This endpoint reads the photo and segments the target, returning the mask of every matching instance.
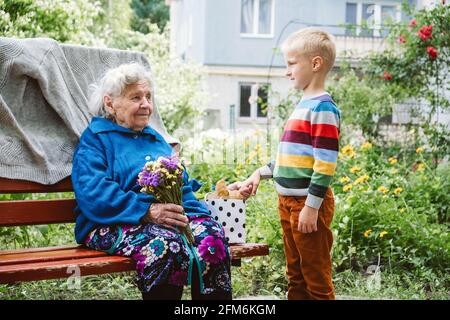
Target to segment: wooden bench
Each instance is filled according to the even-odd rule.
[[[80,276],[129,271],[135,270],[133,260],[129,258],[109,255],[103,252],[93,250],[81,245],[74,244],[64,246],[7,250],[0,250],[0,284],[11,284],[19,282],[71,277],[73,268],[78,268]],[[0,201],[0,227],[68,223],[76,222],[73,210],[76,205],[75,199],[53,199],[51,200],[26,200]],[[28,181],[0,178],[0,194],[25,193],[73,192],[70,176],[54,185],[43,185]],[[248,243],[244,244],[230,244],[232,265],[239,266],[242,258],[268,255],[269,249],[267,244]]]

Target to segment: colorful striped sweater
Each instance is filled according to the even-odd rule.
[[[290,196],[307,196],[306,205],[319,209],[335,172],[339,148],[339,138],[341,113],[328,93],[310,98],[303,98],[296,107],[286,124],[278,149],[276,160],[259,169],[262,179],[274,178],[277,192],[281,195]]]

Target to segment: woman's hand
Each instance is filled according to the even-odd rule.
[[[187,226],[188,222],[188,218],[183,213],[183,207],[178,205],[172,204],[153,203],[150,207],[146,215],[142,219],[142,223],[147,223],[151,222],[157,224],[163,225],[167,227],[178,231],[176,227],[180,227],[183,228]]]

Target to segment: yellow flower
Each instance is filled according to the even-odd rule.
[[[346,146],[342,148],[341,153],[348,157],[352,159],[356,156],[356,153],[351,145],[346,145]]]
[[[343,187],[343,191],[346,192],[351,189],[352,189],[352,184],[348,184]]]
[[[416,149],[416,153],[418,153],[418,154],[423,152],[424,148],[423,150],[423,147],[419,147]]]
[[[372,144],[369,142],[365,142],[365,143],[361,145],[361,150],[367,150],[372,148]]]
[[[378,191],[383,192],[381,193],[385,194],[390,190],[386,188],[387,187],[381,186],[378,188]]]
[[[404,213],[406,209],[404,208],[400,208],[399,211],[400,213]]]
[[[398,195],[398,194],[402,192],[403,190],[403,189],[399,187],[394,190],[394,194]]]
[[[343,147],[341,151],[344,155],[347,155],[353,152],[354,152],[354,150],[352,146],[351,145],[347,145]]]
[[[425,164],[423,163],[419,163],[417,167],[417,171],[423,171],[425,168]]]
[[[253,150],[249,153],[249,155],[247,161],[250,162],[251,162],[251,160],[257,156],[257,152]]]
[[[372,233],[372,230],[370,229],[366,230],[364,233],[364,237],[368,238],[367,237]]]
[[[355,173],[361,171],[361,168],[357,166],[355,166],[350,169],[351,173]]]
[[[360,183],[362,183],[368,180],[369,178],[370,177],[366,174],[367,175],[364,175],[356,179],[354,183],[356,185]]]
[[[389,164],[395,164],[399,161],[394,157],[392,157],[387,160],[391,163]]]
[[[345,177],[341,177],[339,181],[342,183],[346,183],[350,181],[350,178],[347,176],[343,176]]]
[[[382,231],[379,235],[380,239],[381,238],[385,237],[383,236],[389,233],[386,231]]]

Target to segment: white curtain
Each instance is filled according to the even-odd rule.
[[[259,7],[259,28],[258,33],[261,34],[270,34],[271,32],[271,18],[272,0],[260,0]]]
[[[253,15],[254,1],[256,0],[241,0],[241,33],[254,33],[253,26]]]

